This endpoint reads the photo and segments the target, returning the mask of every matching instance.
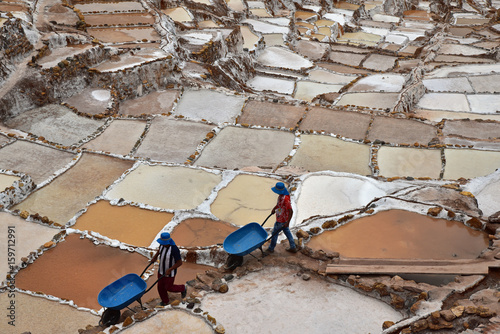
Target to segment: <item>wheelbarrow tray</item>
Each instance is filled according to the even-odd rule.
[[[146,292],[147,284],[139,275],[132,273],[124,276],[110,284],[100,291],[98,298],[98,303],[104,307],[116,310],[120,310],[141,297]]]
[[[225,239],[223,243],[223,247],[226,252],[234,255],[243,256],[250,253],[254,250],[261,247],[265,243],[267,239],[268,235],[265,229],[259,224],[255,222],[252,222],[242,227],[228,235]]]

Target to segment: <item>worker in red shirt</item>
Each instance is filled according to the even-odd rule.
[[[272,214],[276,213],[276,221],[272,233],[273,237],[271,238],[271,242],[267,250],[267,253],[273,253],[275,247],[277,243],[278,235],[282,229],[289,242],[289,246],[286,250],[294,253],[298,251],[294,241],[293,237],[289,228],[289,224],[293,214],[289,193],[285,186],[283,182],[277,182],[274,188],[272,186],[272,191],[279,195],[278,197],[277,204],[272,210]]]

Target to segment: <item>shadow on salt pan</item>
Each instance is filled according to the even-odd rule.
[[[266,269],[246,275],[229,283],[229,291],[225,294],[209,294],[204,297],[201,307],[223,325],[227,333],[295,333],[299,332],[308,333],[333,333],[340,334],[363,333],[381,333],[382,321],[389,320],[397,323],[403,316],[385,303],[363,295],[351,289],[314,278],[306,281],[289,269],[277,268]]]
[[[312,216],[321,215],[332,215],[351,210],[363,207],[375,198],[385,196],[386,192],[377,186],[375,182],[367,178],[342,176],[318,175],[309,176],[303,181],[297,201],[297,211],[295,220],[296,224],[300,224],[304,220]]]

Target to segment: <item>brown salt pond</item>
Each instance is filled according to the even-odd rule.
[[[318,236],[314,236],[308,244],[313,250],[321,249],[325,251],[337,251],[342,257],[365,258],[445,259],[472,259],[477,257],[481,251],[488,247],[488,237],[486,233],[474,230],[459,222],[433,218],[404,210],[391,210],[378,213],[372,216],[364,217],[351,222],[332,231],[327,231]]]
[[[208,246],[224,242],[225,237],[237,229],[236,227],[222,221],[215,221],[210,219],[196,218],[192,218],[184,221],[174,228],[171,235],[178,246],[187,247]]]
[[[98,310],[102,308],[97,301],[98,294],[104,287],[116,280],[130,273],[140,274],[148,264],[148,259],[142,255],[104,245],[94,245],[90,239],[81,239],[79,234],[67,235],[64,241],[60,242],[53,248],[46,251],[37,259],[24,269],[20,270],[16,276],[16,287],[20,289],[43,293],[64,299],[73,300],[77,306]]]
[[[112,239],[116,239],[128,244],[141,247],[149,247],[159,232],[173,217],[172,213],[161,212],[153,211],[129,205],[119,206],[111,205],[108,201],[102,200],[90,206],[84,214],[78,218],[73,228],[81,230],[93,231]]]

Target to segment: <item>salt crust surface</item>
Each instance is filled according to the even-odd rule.
[[[209,294],[204,297],[201,308],[222,323],[227,333],[297,333],[298,328],[302,333],[334,333],[338,334],[367,333],[380,333],[382,326],[382,322],[386,320],[397,322],[403,317],[388,305],[375,299],[369,298],[349,288],[313,278],[306,282],[293,271],[281,268],[266,268],[258,272],[251,273],[241,278],[229,282],[229,291],[225,294]]]

